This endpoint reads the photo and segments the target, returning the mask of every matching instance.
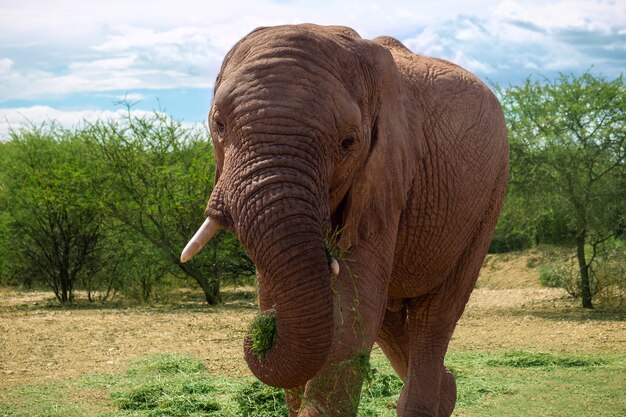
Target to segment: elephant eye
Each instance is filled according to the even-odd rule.
[[[356,137],[352,134],[343,139],[340,144],[342,151],[346,152],[350,150],[354,145],[356,142]]]
[[[215,132],[219,135],[221,135],[225,133],[226,127],[222,117],[221,116],[218,110],[215,110],[212,117],[213,121],[213,126],[215,130]]]

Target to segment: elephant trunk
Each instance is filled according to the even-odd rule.
[[[334,328],[334,311],[331,284],[331,269],[324,245],[323,234],[324,222],[320,215],[320,200],[314,191],[313,182],[306,181],[303,176],[282,170],[270,169],[266,167],[241,186],[240,200],[226,203],[220,197],[220,186],[214,193],[209,204],[208,214],[217,218],[223,217],[216,208],[228,206],[239,238],[248,251],[257,268],[261,317],[272,317],[267,326],[258,320],[254,321],[244,342],[245,359],[255,376],[265,383],[277,387],[292,388],[303,384],[317,374],[326,360],[331,348]],[[264,338],[266,344],[260,352],[255,343],[258,337]]]
[[[320,229],[307,225],[312,221],[301,216],[294,216],[268,226],[267,230],[260,231],[261,235],[268,234],[275,236],[271,249],[263,254],[253,253],[259,273],[259,295],[262,310],[271,311],[276,317],[275,337],[272,345],[262,356],[253,350],[253,335],[249,334],[245,339],[244,346],[246,360],[253,373],[263,382],[277,387],[290,388],[304,384],[318,372],[326,360],[332,343],[333,335],[333,304],[328,261],[325,253]]]

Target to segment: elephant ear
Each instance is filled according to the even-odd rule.
[[[385,42],[390,38],[379,38],[374,41],[359,41],[358,54],[367,74],[371,74],[371,90],[368,97],[371,123],[370,150],[364,164],[356,176],[344,200],[342,215],[342,231],[339,245],[344,248],[357,245],[360,239],[366,239],[373,235],[397,224],[400,214],[406,205],[407,197],[414,179],[418,160],[422,158],[423,137],[420,116],[412,112],[410,121],[407,112],[412,102],[406,89],[402,75]],[[391,39],[404,48],[397,40]]]

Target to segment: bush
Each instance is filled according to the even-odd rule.
[[[571,244],[575,242],[575,235],[570,224],[570,222],[564,214],[556,214],[552,212],[546,212],[537,219],[535,227],[536,229],[536,240],[537,244],[551,244],[556,245]]]
[[[615,241],[602,251],[597,264],[594,264],[591,270],[592,279],[596,282],[596,290],[595,297],[599,305],[605,308],[621,310],[626,306],[626,245],[620,241]]]
[[[626,308],[626,245],[619,240],[605,242],[602,246],[596,246],[596,256],[588,260],[591,264],[589,269],[591,293],[598,305],[607,309],[619,310]],[[558,250],[549,255],[546,263],[541,266],[539,280],[542,285],[551,288],[564,288],[572,297],[581,298],[580,271],[576,257],[569,251]]]
[[[541,285],[545,287],[552,288],[564,288],[569,278],[565,272],[563,266],[545,266],[545,265],[540,268],[539,280]]]
[[[496,231],[496,232],[489,246],[488,253],[503,253],[527,249],[534,246],[533,240],[529,233],[520,231],[511,231],[507,233]]]

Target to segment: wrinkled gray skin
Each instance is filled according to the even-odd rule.
[[[497,219],[506,186],[508,161],[506,125],[497,99],[476,77],[450,62],[416,55],[388,36],[365,41],[349,28],[302,25],[257,29],[238,43],[227,55],[217,79],[209,121],[215,147],[217,179],[206,213],[223,228],[234,229],[258,268],[261,310],[273,309],[277,316],[277,341],[261,360],[250,352],[250,338],[245,343],[246,360],[256,377],[269,384],[286,388],[291,416],[355,416],[367,358],[374,342],[378,343],[405,384],[397,408],[398,416],[449,416],[454,408],[457,385],[442,364],[451,336],[475,283]],[[327,230],[340,230],[339,247],[350,250],[340,264],[340,276],[331,276],[323,235]]]

